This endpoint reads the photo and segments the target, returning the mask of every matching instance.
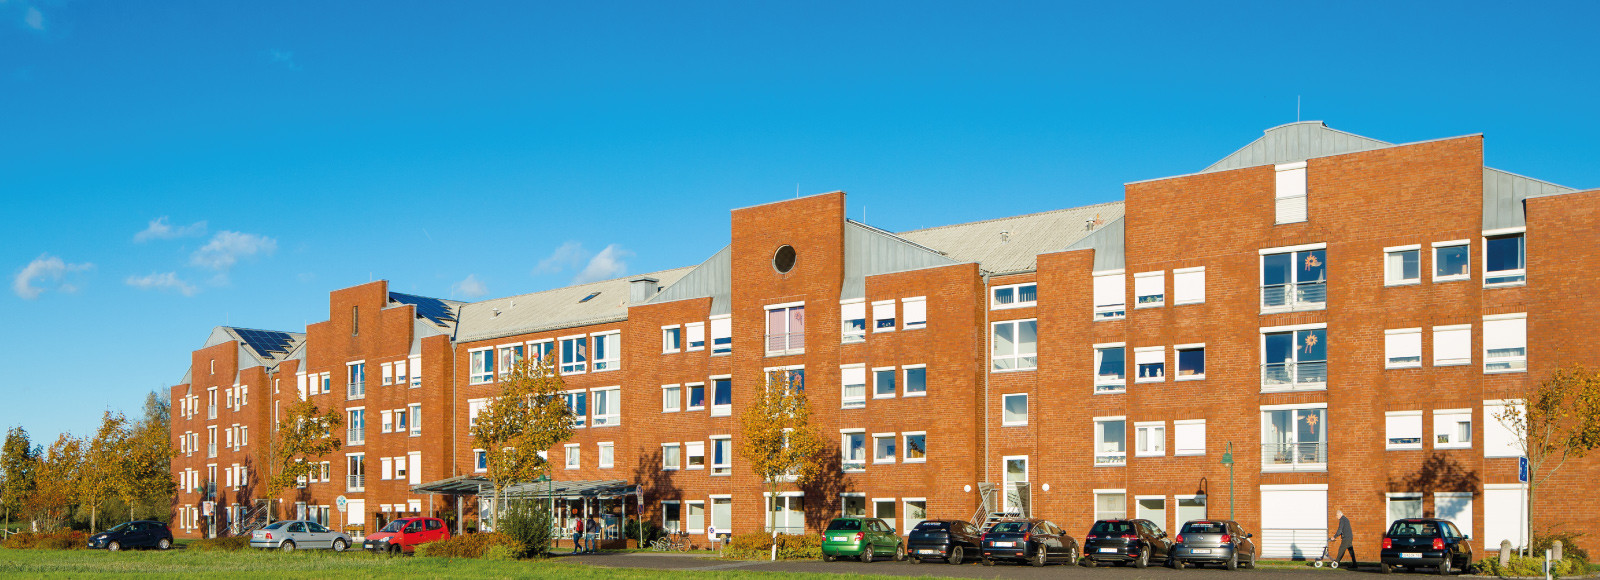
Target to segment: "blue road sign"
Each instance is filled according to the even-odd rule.
[[[1527,457],[1520,457],[1519,462],[1518,475],[1520,483],[1527,483],[1529,480],[1529,465]]]

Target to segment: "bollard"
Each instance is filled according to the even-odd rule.
[[[1551,549],[1546,549],[1544,556],[1544,570],[1545,580],[1551,580],[1552,572],[1551,567]]]
[[[1554,540],[1552,544],[1552,560],[1558,562],[1562,560],[1564,556],[1563,543],[1559,540]]]
[[[1499,552],[1499,564],[1502,569],[1508,568],[1510,565],[1511,549],[1511,543],[1507,540],[1502,540]]]

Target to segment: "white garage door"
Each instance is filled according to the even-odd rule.
[[[1503,485],[1490,484],[1485,486],[1484,495],[1484,550],[1498,550],[1501,540],[1509,540],[1514,548],[1521,546],[1526,535],[1526,523],[1523,492],[1517,484]]]
[[[1261,486],[1261,504],[1262,524],[1260,548],[1262,557],[1271,558],[1313,559],[1319,556],[1326,545],[1329,534],[1327,527],[1327,493],[1325,485],[1292,485],[1274,486]]]

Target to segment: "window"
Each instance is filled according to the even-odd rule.
[[[1178,305],[1204,303],[1205,299],[1205,267],[1193,267],[1173,270],[1173,293],[1174,303]]]
[[[353,399],[364,398],[365,392],[365,366],[364,362],[357,362],[353,363],[347,363],[347,399]]]
[[[551,360],[555,345],[554,340],[548,339],[530,342],[526,343],[528,356],[539,363],[554,366],[554,361]]]
[[[615,450],[613,442],[599,442],[597,445],[598,467],[605,469],[614,468],[614,452]]]
[[[364,443],[364,408],[347,409],[347,432],[346,443],[351,445]]]
[[[1015,321],[997,322],[993,323],[993,371],[1031,370],[1037,368],[1037,321],[1033,319]]]
[[[1486,236],[1485,241],[1485,267],[1484,286],[1516,285],[1525,282],[1525,249],[1524,234],[1519,232],[1504,235]]]
[[[766,349],[769,356],[799,354],[804,353],[805,321],[803,304],[793,305],[769,306],[766,311],[767,315]]]
[[[597,291],[589,294],[584,297],[585,298],[580,299],[579,303],[585,303],[591,300],[601,294],[601,292]]]
[[[587,392],[581,390],[568,391],[563,394],[566,404],[572,413],[572,426],[575,428],[581,428],[586,426],[588,413],[587,396]],[[483,406],[487,406],[486,402]]]
[[[681,526],[681,503],[678,501],[669,500],[667,501],[662,501],[663,527],[666,530],[673,533],[684,531]]]
[[[383,433],[389,433],[393,431],[392,426],[393,424],[392,411],[385,410],[381,412],[381,426],[380,431]]]
[[[681,347],[681,328],[675,325],[662,328],[663,337],[662,341],[663,345],[663,353],[676,353],[680,351]]]
[[[480,412],[488,406],[488,399],[472,399],[468,401],[469,405],[469,428],[476,426],[476,419]]]
[[[1262,338],[1264,360],[1262,370],[1262,391],[1315,390],[1325,389],[1327,381],[1327,340],[1325,328],[1310,328],[1275,332],[1271,329],[1263,329]]]
[[[1095,490],[1095,516],[1096,520],[1119,519],[1126,519],[1126,494],[1124,490]]]
[[[662,445],[662,470],[677,470],[681,469],[680,445],[677,443],[667,443]]]
[[[502,346],[498,348],[498,368],[500,376],[504,377],[510,375],[517,365],[523,361],[524,345],[518,344],[516,345]]]
[[[866,330],[866,306],[863,300],[858,299],[850,301],[841,301],[841,343],[861,342],[865,340]]]
[[[1390,411],[1385,414],[1386,449],[1393,450],[1422,449],[1422,411]]]
[[[1433,242],[1435,271],[1433,277],[1433,281],[1438,282],[1470,279],[1470,242],[1466,239],[1446,242]]]
[[[1096,417],[1094,421],[1095,451],[1095,465],[1100,466],[1125,465],[1126,455],[1126,427],[1124,417]]]
[[[842,383],[841,408],[861,408],[865,406],[866,394],[866,371],[863,365],[851,365],[841,367]]]
[[[700,410],[704,410],[706,402],[705,397],[705,388],[703,383],[692,383],[685,386],[687,390],[687,405],[686,410],[693,411]]]
[[[925,365],[909,365],[903,367],[904,379],[904,396],[910,397],[926,395],[927,390],[926,381],[926,369]]]
[[[1424,516],[1423,507],[1423,498],[1421,493],[1386,493],[1387,522],[1402,519],[1420,518]]]
[[[1125,276],[1122,270],[1117,270],[1093,274],[1094,319],[1099,320],[1119,319],[1125,317]]]
[[[923,498],[904,498],[905,520],[905,526],[902,532],[908,534],[920,524],[927,519],[927,511],[926,500]]]
[[[1125,390],[1125,348],[1120,342],[1115,344],[1095,345],[1094,352],[1095,378],[1095,392],[1120,392]]]
[[[717,535],[725,538],[732,535],[732,496],[711,496],[712,527],[717,531]]]
[[[1174,442],[1173,451],[1174,456],[1205,455],[1206,425],[1204,419],[1193,419],[1191,420],[1177,420],[1173,421]]]
[[[347,491],[364,491],[364,454],[357,454],[347,455]]]
[[[1526,371],[1526,313],[1517,314],[1492,315],[1484,317],[1484,373],[1511,372]]]
[[[1433,326],[1434,359],[1433,366],[1444,366],[1465,365],[1471,363],[1471,325]]]
[[[896,381],[896,373],[894,367],[873,368],[874,384],[874,389],[873,398],[894,398],[897,392]]]
[[[1135,349],[1135,357],[1136,373],[1135,382],[1141,383],[1150,382],[1165,382],[1165,347],[1141,347]]]
[[[1485,433],[1483,440],[1485,458],[1506,457],[1523,457],[1523,448],[1515,431],[1503,416],[1514,407],[1519,413],[1524,411],[1525,407],[1521,400],[1493,400],[1484,402],[1483,419]]]
[[[1307,161],[1276,165],[1275,194],[1275,224],[1299,223],[1307,221]]]
[[[475,471],[482,472],[487,470],[487,455],[485,450],[481,449],[473,449]]]
[[[395,384],[400,385],[406,385],[408,382],[408,368],[406,360],[394,362]]]
[[[395,418],[395,427],[394,432],[399,433],[403,433],[407,430],[406,409],[401,409],[393,411]],[[390,411],[384,411],[384,413],[388,413]]]
[[[1205,378],[1205,344],[1174,345],[1177,367],[1176,381],[1201,380]]]
[[[386,386],[393,384],[393,367],[392,363],[383,363],[380,365],[381,373],[381,384]]]
[[[1471,409],[1442,409],[1433,411],[1434,419],[1434,449],[1463,448],[1470,448],[1472,443],[1472,424]]]
[[[711,416],[727,416],[731,415],[732,408],[731,377],[712,377],[712,383],[713,387]]]
[[[732,352],[731,323],[731,315],[720,315],[710,318],[710,330],[712,342],[712,355],[727,354]]]
[[[896,438],[894,433],[873,433],[874,463],[894,463],[896,460]]]
[[[410,417],[410,436],[420,436],[422,431],[421,414],[421,403],[409,404],[408,409]]]
[[[586,372],[587,368],[587,337],[578,336],[560,339],[560,346],[561,350],[560,369],[560,374],[574,374]]]
[[[1325,471],[1328,457],[1327,442],[1327,411],[1324,403],[1313,406],[1262,406],[1263,471]]]
[[[1410,328],[1408,329],[1390,329],[1385,332],[1386,368],[1416,368],[1421,366],[1421,328]]]
[[[1410,245],[1385,248],[1385,283],[1390,286],[1416,284],[1420,283],[1420,245]]]
[[[609,388],[593,389],[594,402],[593,417],[593,423],[596,427],[620,424],[620,387],[607,387]]]
[[[797,389],[803,391],[805,387],[805,370],[803,366],[791,366],[789,367],[777,367],[765,369],[767,384],[768,388],[776,385],[780,385],[786,388]]]
[[[895,527],[897,521],[895,516],[896,506],[896,502],[892,499],[873,499],[873,517],[882,520],[884,524],[888,526],[888,529],[879,530],[887,532]]]
[[[766,523],[770,529],[783,534],[804,534],[804,521],[805,517],[802,492],[780,492],[775,501],[770,500],[771,492],[764,492],[763,503],[767,505]]]
[[[593,372],[617,370],[620,366],[621,348],[620,341],[621,335],[618,330],[606,333],[592,335],[594,340],[594,347]]]
[[[684,328],[687,335],[687,346],[685,350],[690,351],[699,351],[705,349],[705,324],[702,322],[687,323]]]
[[[663,405],[662,412],[677,412],[681,410],[681,387],[677,385],[667,385],[662,387],[663,399]]]
[[[494,377],[494,352],[492,348],[484,348],[470,351],[469,350],[470,366],[469,384],[482,384],[492,381]]]
[[[1002,394],[1002,426],[1024,426],[1028,424],[1028,395],[1024,393]]]
[[[418,387],[422,384],[423,376],[422,378],[423,370],[420,356],[414,356],[410,358],[410,384],[412,388]]]
[[[1147,520],[1155,526],[1157,530],[1161,530],[1166,524],[1167,502],[1165,496],[1135,496],[1136,517]]]
[[[926,324],[926,297],[902,298],[903,320],[903,329],[907,330],[925,328]]]
[[[1135,308],[1159,307],[1165,305],[1165,271],[1138,273],[1134,275]]]
[[[1135,424],[1135,456],[1165,456],[1166,427],[1164,422],[1141,422]]]
[[[331,393],[331,373],[321,373],[321,393]]]
[[[732,475],[731,461],[733,450],[731,436],[711,436],[712,450],[712,475]]]
[[[687,460],[686,465],[686,469],[704,469],[706,465],[705,448],[705,444],[703,441],[685,442],[685,452]]]
[[[693,534],[704,534],[706,530],[705,523],[705,505],[703,501],[684,501],[685,515],[685,529]]]
[[[903,444],[904,450],[904,461],[907,463],[921,463],[926,461],[927,453],[925,432],[907,432],[902,434],[904,440]]]
[[[1262,250],[1262,310],[1267,312],[1321,309],[1326,306],[1326,257],[1323,243],[1287,251],[1283,249]]]
[[[873,332],[889,332],[895,330],[896,325],[895,314],[895,300],[888,300],[886,301],[878,301],[872,303],[873,326]]]
[[[864,470],[866,462],[866,434],[861,430],[841,431],[842,466],[845,471],[857,471]]]
[[[993,287],[992,292],[991,309],[1001,309],[1036,306],[1037,300],[1037,283],[1025,283]]]

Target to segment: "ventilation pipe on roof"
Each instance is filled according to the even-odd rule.
[[[1002,231],[999,235],[1000,239],[1002,243],[1006,243],[1009,241],[1010,233],[1009,231]]]
[[[635,304],[640,304],[646,301],[655,295],[659,290],[659,280],[648,276],[642,276],[630,280],[630,303]]]

